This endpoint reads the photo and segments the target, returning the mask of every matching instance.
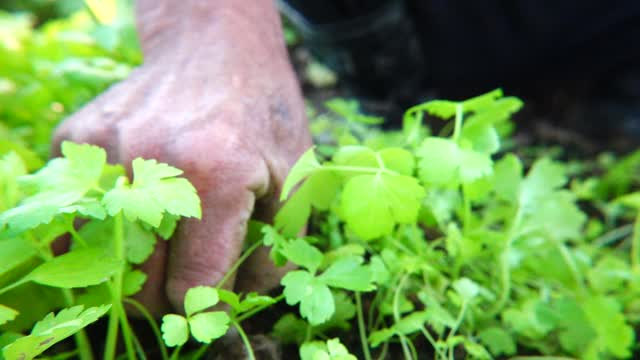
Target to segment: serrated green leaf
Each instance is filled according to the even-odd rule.
[[[427,184],[442,185],[447,185],[458,181],[461,154],[458,145],[451,140],[447,139],[432,137],[428,137],[420,147],[417,153],[420,158],[419,165],[419,175],[421,180]]]
[[[511,335],[502,328],[496,327],[491,327],[482,330],[478,334],[480,341],[489,348],[491,354],[495,356],[504,355],[510,356],[516,354],[516,345]]]
[[[371,270],[367,267],[362,265],[363,259],[357,256],[347,256],[336,261],[317,278],[319,280],[330,286],[353,291],[369,291],[375,288],[372,283],[372,275]]]
[[[161,329],[162,333],[162,337],[166,345],[170,347],[180,346],[186,343],[189,337],[189,329],[187,319],[179,315],[173,314],[168,314],[163,316],[162,321]]]
[[[497,161],[494,167],[493,180],[495,193],[498,198],[513,203],[517,202],[518,193],[522,179],[522,164],[518,158],[513,154],[508,154],[498,161]]]
[[[164,240],[169,240],[173,234],[177,226],[178,221],[179,217],[175,215],[171,214],[167,214],[165,213],[162,219],[160,226],[156,229],[156,233]]]
[[[139,219],[154,227],[160,227],[164,212],[178,216],[201,218],[200,200],[193,185],[183,178],[174,177],[183,172],[166,164],[158,163],[154,160],[144,160],[138,157],[132,164],[134,179],[133,184],[129,186],[125,184],[106,193],[102,200],[109,214],[113,216],[122,211],[127,219],[133,222]]]
[[[239,312],[246,312],[255,308],[268,305],[275,303],[275,299],[269,296],[265,295],[260,295],[254,292],[250,292],[252,293],[247,294],[244,298],[240,304],[239,309],[238,307]]]
[[[335,306],[332,294],[328,287],[316,279],[309,273],[305,271],[293,271],[284,276],[280,283],[284,286],[284,293],[287,304],[293,305],[300,303],[300,314],[305,318],[313,325],[318,325],[328,320],[333,314],[335,310]]]
[[[400,319],[393,324],[393,329],[396,333],[404,335],[409,335],[421,330],[423,327],[429,316],[426,311],[417,311],[419,312],[414,312]]]
[[[369,336],[369,340],[371,344],[372,347],[377,347],[382,343],[387,341],[392,338],[395,334],[394,330],[390,328],[384,328],[384,329],[373,331]]]
[[[217,289],[213,287],[203,286],[199,286],[188,289],[186,293],[184,301],[185,313],[190,316],[196,313],[207,309],[217,304],[219,300]]]
[[[84,144],[80,145],[68,141],[64,141],[61,146],[64,157],[51,160],[47,165],[35,174],[26,176],[21,179],[21,184],[32,189],[36,189],[41,192],[45,191],[66,192],[72,191],[83,194],[96,185],[97,185],[106,163],[106,152],[101,148],[91,145]]]
[[[366,240],[387,235],[391,233],[395,224],[403,224],[412,223],[416,221],[424,193],[424,189],[420,186],[415,178],[401,175],[379,174],[375,175],[359,175],[349,180],[343,189],[341,201],[341,215],[347,224],[357,235]]]
[[[229,305],[232,309],[236,311],[240,311],[241,307],[240,304],[240,299],[239,295],[231,291],[224,289],[217,289],[219,300]]]
[[[463,183],[469,183],[478,179],[492,174],[493,168],[493,163],[489,155],[468,149],[461,149],[459,152],[459,174],[460,178]]]
[[[413,155],[408,151],[401,148],[387,148],[378,152],[378,154],[382,160],[385,167],[402,175],[412,176],[415,165],[415,161]]]
[[[562,165],[547,158],[544,158],[537,161],[533,164],[526,177],[521,183],[519,199],[522,206],[529,206],[534,203],[542,196],[544,196],[561,187],[566,183],[565,169]]]
[[[44,263],[33,270],[27,277],[28,280],[44,285],[63,288],[73,288],[84,287],[98,284],[108,280],[112,275],[121,270],[123,263],[106,253],[103,249],[87,248],[76,250],[54,258],[49,261]]]
[[[125,296],[131,296],[139,292],[142,288],[147,279],[147,275],[143,272],[139,270],[126,271],[123,276],[122,293]]]
[[[466,141],[472,144],[472,149],[475,151],[486,154],[495,154],[500,148],[500,138],[497,132],[493,126],[465,126],[463,128],[461,138]],[[466,121],[465,125],[469,123]]]
[[[309,272],[314,273],[323,261],[323,253],[303,239],[298,238],[286,243],[282,246],[281,253],[284,256],[290,261],[309,270]]]
[[[77,306],[61,310],[56,316],[52,312],[35,325],[30,335],[18,339],[11,344],[3,348],[3,354],[6,359],[32,359],[39,355],[52,346],[70,336],[95,321],[102,316],[110,309],[111,305],[104,305],[102,306],[89,308],[83,311],[83,306]]]
[[[305,340],[306,334],[299,330],[308,326],[307,322],[304,321],[292,313],[287,313],[276,322],[273,327],[273,336],[277,338],[282,344],[301,344]]]
[[[221,311],[209,312],[199,313],[193,316],[188,319],[189,327],[194,338],[203,343],[209,343],[213,340],[223,336],[228,331],[230,319],[227,314]]]
[[[378,168],[379,166],[376,154],[371,148],[359,145],[351,145],[347,146],[341,146],[337,152],[333,156],[332,160],[336,165],[373,168]]]
[[[126,221],[124,223],[125,244],[126,256],[128,262],[135,264],[141,264],[150,257],[154,250],[156,239],[155,235],[151,232],[145,229],[137,223]]]
[[[285,287],[283,293],[284,293],[287,304],[291,305],[295,305],[301,301],[310,291],[309,285],[313,279],[313,275],[307,271],[297,270],[288,273],[281,279],[281,284]]]
[[[329,356],[327,352],[326,344],[320,341],[313,341],[311,342],[306,342],[301,345],[299,349],[299,355],[301,360],[330,360]]]
[[[19,233],[35,228],[42,224],[48,224],[53,220],[55,216],[61,213],[61,209],[70,206],[82,198],[83,194],[77,191],[64,192],[46,191],[37,194],[22,201],[20,205],[0,214],[0,229],[6,225],[11,229]]]
[[[599,353],[607,353],[619,358],[628,358],[632,355],[631,350],[635,337],[634,331],[628,322],[625,315],[622,311],[621,307],[614,298],[608,297],[600,296],[590,298],[585,301],[583,308],[585,314],[591,324],[597,335],[596,344]]]

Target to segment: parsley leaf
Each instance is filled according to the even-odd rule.
[[[359,175],[349,180],[343,189],[341,201],[341,215],[347,224],[357,235],[366,240],[391,234],[395,224],[403,224],[416,222],[422,199],[425,195],[424,190],[413,177],[385,174],[377,174],[375,175]]]
[[[103,202],[109,214],[113,216],[122,211],[129,221],[141,220],[156,228],[160,226],[165,212],[179,216],[201,218],[200,201],[195,189],[185,178],[175,178],[183,172],[166,164],[158,163],[154,160],[144,160],[138,157],[132,164],[134,179],[132,185],[122,184],[106,193],[104,197]]]

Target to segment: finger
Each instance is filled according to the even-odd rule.
[[[215,285],[220,281],[240,255],[246,231],[247,224],[253,209],[255,198],[254,193],[247,188],[234,190],[227,186],[223,190],[222,186],[203,196],[202,221],[191,219],[182,222],[177,230],[177,236],[171,240],[168,265],[167,294],[172,305],[177,309],[182,309],[184,295],[189,288],[200,285]],[[235,273],[224,286],[232,288],[234,279]]]

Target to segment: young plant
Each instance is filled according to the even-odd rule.
[[[147,278],[142,272],[131,269],[131,265],[142,263],[153,251],[157,235],[166,239],[170,237],[179,216],[200,217],[200,203],[194,187],[186,179],[177,177],[183,172],[170,166],[152,160],[134,159],[132,166],[134,179],[130,185],[122,167],[106,164],[106,152],[98,147],[64,142],[62,146],[63,157],[54,159],[36,173],[5,179],[8,188],[12,189],[8,195],[9,209],[0,214],[0,263],[6,264],[2,269],[3,280],[0,295],[8,294],[30,283],[61,289],[59,295],[67,308],[59,313],[55,319],[46,318],[33,328],[31,335],[18,339],[3,349],[6,358],[31,358],[74,333],[81,359],[90,359],[94,356],[82,328],[110,310],[104,358],[115,359],[118,333],[121,327],[128,358],[137,359],[136,339],[128,323],[123,304],[125,297],[138,291]],[[17,312],[31,317],[30,302],[21,302],[12,310],[6,306],[1,307],[3,322],[21,319]],[[107,305],[87,309],[82,313],[82,307],[75,306],[77,294],[71,290],[86,287],[86,295],[94,293],[94,301]],[[72,242],[68,253],[56,256],[52,249],[53,240],[68,234]],[[0,161],[3,169],[19,169],[13,174],[20,174],[20,163],[15,155],[8,155]],[[47,336],[46,346],[35,348],[30,353],[23,350],[35,339],[42,339]],[[25,274],[25,263],[41,263]],[[106,286],[106,296],[100,296],[97,292],[101,284]],[[85,222],[78,230],[76,223],[81,219]],[[63,327],[66,331],[57,332],[58,327]]]

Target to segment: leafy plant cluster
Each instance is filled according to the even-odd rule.
[[[638,166],[636,154],[626,159],[626,180],[621,179],[619,166],[614,166],[604,177],[575,180],[568,190],[569,171],[578,171],[561,162],[543,156],[526,167],[515,153],[499,153],[501,139],[497,128],[522,106],[521,102],[495,91],[463,102],[433,101],[410,108],[404,116],[404,143],[398,145],[397,136],[391,136],[392,147],[375,141],[372,146],[340,145],[326,161],[320,161],[313,149],[306,153],[292,170],[283,189],[283,198],[290,198],[276,217],[275,228],[292,237],[303,227],[312,209],[320,213],[318,229],[328,252],[355,253],[367,260],[359,266],[368,267],[376,290],[368,307],[364,329],[360,320],[361,335],[367,334],[362,353],[368,358],[369,347],[385,349],[390,342],[400,342],[405,358],[418,358],[414,343],[428,341],[439,359],[457,357],[461,348],[472,359],[515,355],[521,351],[532,351],[547,355],[566,355],[589,359],[630,357],[635,339],[633,327],[638,320],[638,227],[631,238],[615,247],[604,246],[616,229],[603,235],[602,217],[610,223],[623,212],[619,203],[638,209],[636,193],[607,202],[606,188],[621,181],[628,183]],[[453,122],[450,136],[432,136],[419,124],[426,113]],[[586,204],[601,210],[587,215]],[[309,320],[314,319],[307,313],[300,307],[302,316]],[[285,294],[290,283],[284,277]],[[300,183],[292,196],[289,190]]]
[[[268,246],[275,265],[296,264],[283,278],[280,295],[239,294],[223,288],[227,276],[215,287],[198,286],[186,292],[184,313],[166,314],[160,324],[132,296],[141,289],[148,275],[136,268],[151,255],[156,243],[170,238],[180,217],[200,217],[198,195],[179,169],[151,160],[137,159],[130,163],[133,177],[128,179],[122,166],[107,164],[104,149],[64,142],[61,157],[45,163],[52,126],[65,114],[90,99],[112,82],[123,78],[140,58],[127,21],[116,15],[125,1],[88,2],[88,8],[68,19],[56,20],[34,30],[28,17],[0,14],[0,198],[0,359],[27,359],[46,354],[54,358],[97,357],[85,328],[104,316],[107,330],[100,359],[149,357],[130,323],[124,306],[134,308],[147,319],[161,358],[201,358],[215,340],[232,331],[243,341],[248,358],[255,358],[250,338],[241,324],[281,301],[291,306],[273,326],[272,335],[284,344],[293,344],[303,360],[386,358],[487,359],[533,354],[588,359],[630,358],[638,353],[634,330],[640,320],[640,193],[633,193],[640,167],[640,151],[621,159],[606,154],[593,161],[563,161],[544,152],[507,152],[512,115],[523,105],[518,98],[504,97],[499,90],[465,101],[434,100],[408,109],[399,132],[376,129],[383,119],[361,114],[357,101],[338,99],[327,102],[328,114],[309,109],[316,146],[305,153],[291,171],[282,191],[283,206],[272,225],[251,222],[246,248],[229,276],[258,248]],[[438,136],[423,123],[426,116],[440,118],[447,124]],[[63,242],[68,252],[53,252]],[[306,225],[309,236],[299,236]]]
[[[86,0],[86,7],[66,18],[55,19],[35,28],[36,18],[29,13],[12,14],[0,10],[0,153],[15,151],[24,159],[29,170],[34,170],[42,166],[49,153],[49,143],[53,127],[65,116],[95,97],[114,82],[124,79],[133,67],[142,60],[130,11],[130,2],[125,0],[112,0],[106,1]]]

